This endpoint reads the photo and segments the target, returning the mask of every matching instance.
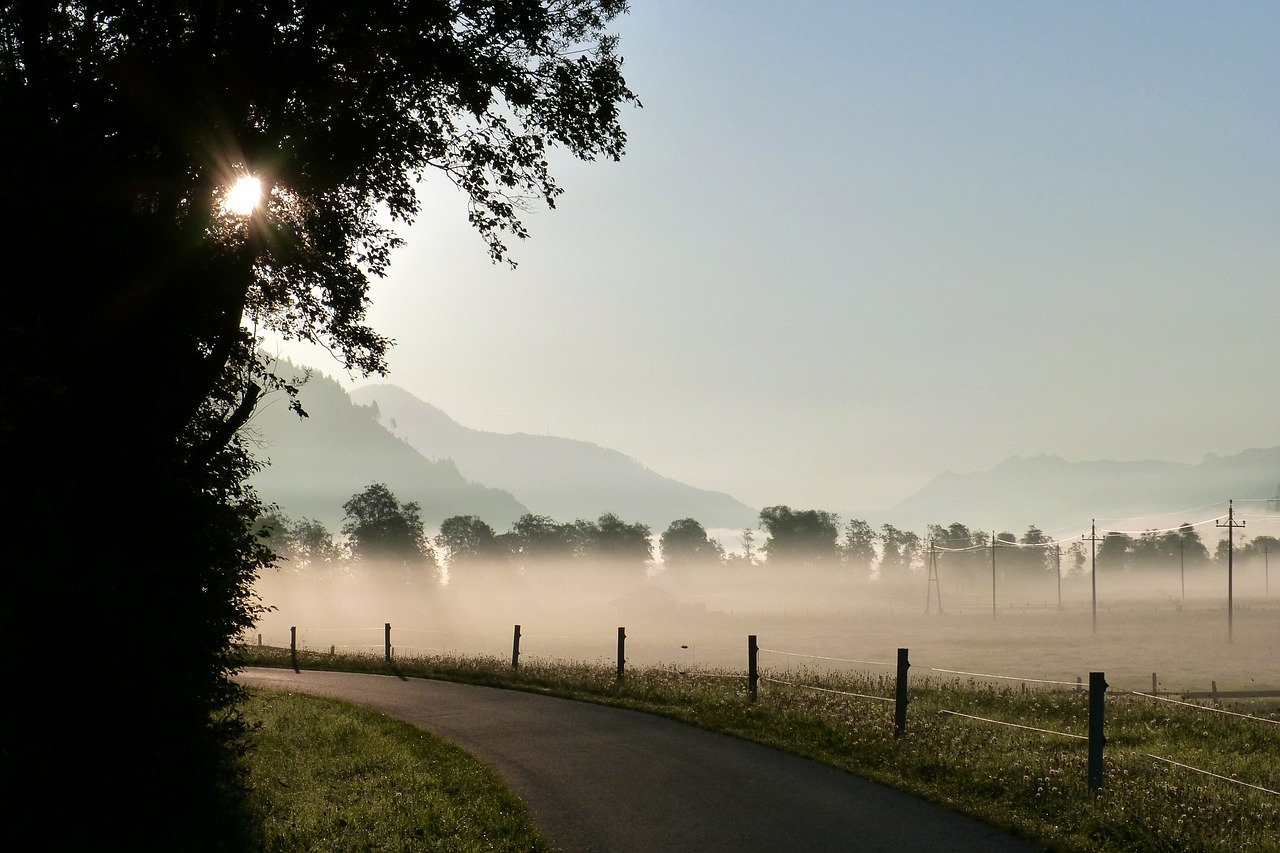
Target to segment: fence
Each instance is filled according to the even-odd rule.
[[[746,644],[746,675],[725,674],[718,677],[745,679],[747,700],[759,702],[761,683],[846,696],[851,698],[894,705],[893,737],[901,738],[907,735],[909,696],[908,672],[911,667],[908,648],[898,648],[895,662],[868,660],[811,654],[761,647],[756,634],[750,634]],[[759,659],[761,653],[796,659],[805,659],[861,666],[895,668],[894,693],[892,697],[834,689],[761,674]],[[1088,723],[1086,735],[988,718],[951,709],[942,709],[938,712],[950,717],[1085,742],[1088,750],[1087,779],[1090,789],[1096,791],[1104,785],[1105,774],[1104,757],[1107,684],[1104,672],[1090,672],[1088,687]],[[1280,725],[1280,721],[1227,710],[1216,706],[1220,699],[1280,697],[1280,690],[1218,691],[1216,681],[1209,692],[1184,693],[1181,700],[1159,694],[1157,673],[1152,673],[1152,689],[1150,693],[1138,691],[1117,691],[1122,695],[1169,703],[1203,712],[1227,715],[1269,725]],[[1086,692],[1080,676],[1074,681],[1044,679],[934,667],[917,667],[923,671],[952,676],[967,676],[973,679],[1002,680],[1044,685],[1069,688],[1080,693]],[[1146,753],[1135,753],[1158,762],[1279,797],[1280,792],[1219,774],[1162,756]],[[626,673],[626,628],[617,627],[616,680],[622,683]],[[392,624],[383,624],[381,649],[385,661],[389,663],[395,659],[396,650],[392,643]],[[516,624],[512,635],[511,670],[518,673],[521,656],[521,625]],[[297,626],[290,629],[290,660],[294,669],[299,670]],[[1215,704],[1208,706],[1186,701],[1193,698],[1209,698]],[[337,644],[330,644],[330,654],[336,654]],[[343,629],[355,631],[370,631],[374,629]],[[258,634],[258,645],[262,646],[262,636]],[[370,649],[369,643],[356,647]]]

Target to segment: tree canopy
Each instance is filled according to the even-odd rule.
[[[434,556],[425,533],[419,505],[415,502],[401,503],[384,483],[373,483],[349,499],[343,506],[346,516],[341,532],[349,538],[352,555],[357,559],[392,561],[407,564],[426,562],[434,563]]]
[[[722,546],[710,537],[701,523],[691,518],[684,518],[672,522],[661,536],[659,542],[662,559],[665,565],[670,568],[693,567],[718,564],[724,561],[724,551]]]
[[[25,536],[12,550],[2,608],[6,636],[43,635],[31,603],[57,601],[73,630],[40,644],[41,654],[11,665],[10,676],[47,679],[49,659],[82,661],[79,678],[3,709],[4,778],[14,812],[53,826],[68,765],[97,792],[78,820],[95,847],[176,849],[171,830],[239,850],[225,832],[191,833],[196,817],[226,801],[208,761],[228,744],[235,637],[253,623],[252,579],[273,558],[251,527],[264,508],[243,481],[256,464],[240,431],[265,393],[293,384],[270,374],[256,350],[263,332],[323,344],[354,372],[384,372],[389,341],[366,323],[369,281],[385,273],[398,240],[394,227],[418,214],[417,182],[440,177],[467,194],[470,220],[496,260],[508,260],[506,240],[525,236],[519,213],[531,201],[553,205],[559,193],[547,156],[557,146],[580,158],[617,158],[626,146],[619,110],[636,100],[625,84],[610,21],[626,8],[615,0],[370,0],[357,4],[283,0],[248,3],[111,1],[0,4],[0,156],[7,165],[0,200],[8,214],[0,241],[6,265],[0,357],[0,450],[9,485],[0,496],[0,514]],[[82,694],[94,697],[97,729],[50,732],[57,708],[82,702]],[[121,680],[117,661],[85,646],[109,642],[115,655],[150,663],[148,679]],[[226,203],[244,176],[261,182],[256,206]],[[85,518],[75,542],[67,543],[61,525],[74,514]],[[144,800],[155,812],[121,823]]]
[[[785,505],[765,507],[760,513],[761,526],[768,532],[769,537],[762,549],[770,565],[792,563],[812,564],[835,561],[838,557],[837,537],[838,533],[838,517],[833,513],[820,510],[794,510]]]

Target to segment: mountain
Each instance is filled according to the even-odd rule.
[[[513,493],[534,512],[562,521],[595,517],[610,511],[629,521],[640,521],[660,533],[674,520],[691,516],[709,528],[740,528],[757,524],[758,512],[723,493],[702,490],[655,473],[630,456],[584,441],[547,436],[490,433],[462,426],[440,410],[392,384],[374,384],[352,391],[352,400],[378,408],[382,423],[428,458],[451,458],[466,476]]]
[[[934,478],[924,489],[883,513],[896,525],[908,525],[908,529],[922,529],[925,524],[958,522],[993,527],[1019,533],[1032,523],[1046,530],[1072,526],[1087,526],[1091,518],[1112,520],[1146,518],[1167,514],[1190,513],[1167,521],[1172,524],[1202,519],[1190,517],[1198,507],[1209,513],[1229,499],[1262,500],[1275,497],[1280,486],[1280,447],[1247,450],[1225,458],[1209,454],[1198,464],[1157,461],[1098,461],[1068,462],[1056,456],[1012,457],[990,471],[961,475],[946,473]],[[1265,513],[1267,503],[1257,507]]]
[[[528,510],[509,493],[467,481],[451,460],[430,461],[378,423],[376,408],[356,405],[337,381],[315,373],[300,389],[299,400],[310,417],[302,418],[290,410],[282,393],[260,409],[247,426],[256,444],[255,457],[271,463],[250,479],[262,497],[295,518],[310,517],[321,521],[334,533],[340,528],[344,516],[343,503],[373,482],[384,482],[401,502],[418,501],[423,520],[429,530],[452,515],[477,515],[502,531]],[[278,371],[282,376],[297,368],[282,363]]]

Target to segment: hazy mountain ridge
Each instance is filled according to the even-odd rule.
[[[426,527],[433,528],[449,516],[465,514],[479,515],[496,528],[505,529],[528,509],[509,493],[467,480],[450,459],[430,461],[378,423],[376,409],[357,405],[335,380],[315,373],[300,389],[299,398],[309,417],[301,418],[289,409],[283,393],[263,404],[248,425],[249,435],[259,442],[254,456],[270,463],[250,479],[264,500],[280,504],[282,511],[294,518],[315,517],[336,533],[344,516],[343,503],[372,482],[384,482],[401,501],[418,501]],[[283,364],[278,372],[285,376],[292,368]]]
[[[1045,529],[1088,524],[1091,518],[1115,520],[1189,511],[1234,499],[1251,500],[1274,498],[1280,481],[1280,447],[1247,450],[1223,458],[1210,453],[1198,464],[1154,460],[1132,461],[1105,460],[1069,462],[1057,456],[1011,457],[989,471],[960,475],[944,472],[918,492],[883,513],[896,525],[922,529],[928,523],[960,523],[994,526],[1020,533],[1031,523]],[[1171,523],[1200,520],[1188,517]]]
[[[708,527],[756,526],[758,512],[726,494],[700,489],[655,473],[630,456],[586,441],[522,433],[502,434],[473,429],[459,424],[441,410],[393,384],[375,384],[352,390],[351,399],[365,405],[377,404],[382,423],[428,458],[452,458],[467,477],[504,489],[518,497],[534,512],[562,520],[597,517],[604,512],[613,512],[629,521],[641,521],[660,533],[673,520],[692,516]]]

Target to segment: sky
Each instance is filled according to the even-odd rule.
[[[893,506],[944,472],[985,471],[1013,455],[1192,462],[1280,441],[1280,3],[817,2],[636,0],[618,25],[626,78],[644,106],[624,112],[629,151],[619,163],[552,160],[564,192],[555,209],[527,215],[531,239],[511,245],[518,269],[492,265],[457,190],[438,181],[423,186],[424,208],[386,277],[371,288],[371,325],[396,341],[387,379],[476,429],[558,435],[616,448],[664,475],[762,507],[780,503],[856,516]],[[330,357],[292,344],[277,350],[355,386]]]

